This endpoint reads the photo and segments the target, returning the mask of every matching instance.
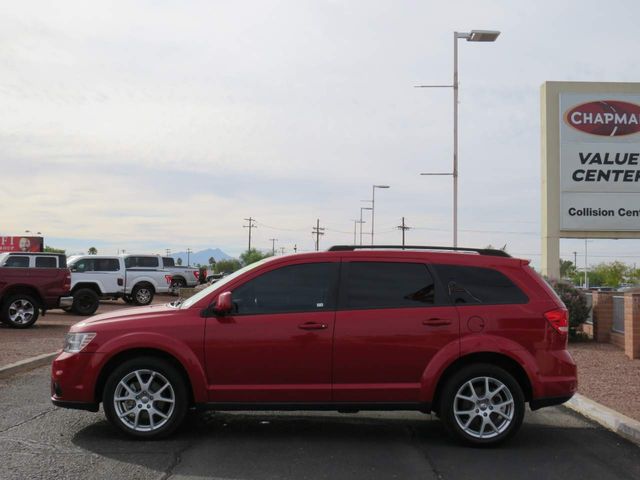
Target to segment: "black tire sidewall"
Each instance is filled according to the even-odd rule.
[[[40,304],[34,297],[28,294],[20,294],[13,294],[6,299],[2,305],[0,316],[3,323],[13,328],[22,329],[28,328],[34,325],[39,316]],[[25,324],[17,324],[12,322],[9,318],[9,308],[11,304],[20,299],[30,302],[34,307],[34,314],[31,320]]]
[[[157,439],[166,437],[175,431],[182,423],[188,408],[188,397],[184,379],[178,370],[170,363],[163,359],[155,357],[143,357],[126,361],[117,367],[109,376],[105,384],[102,401],[105,414],[110,423],[124,433],[139,439]],[[160,428],[152,432],[139,432],[131,429],[119,420],[113,405],[113,398],[116,387],[123,378],[133,370],[147,369],[156,371],[164,376],[172,385],[175,395],[174,411],[168,422]]]
[[[86,288],[82,288],[73,293],[74,300],[71,309],[75,314],[80,315],[87,316],[92,315],[96,312],[99,307],[99,298],[98,294],[94,291],[90,289]],[[85,297],[88,299],[92,299],[93,301],[91,308],[81,309],[79,304],[81,297]]]
[[[500,444],[515,435],[521,426],[524,417],[525,407],[525,401],[522,389],[515,378],[508,372],[502,368],[491,364],[478,364],[466,366],[452,376],[447,382],[442,393],[440,405],[440,414],[450,434],[459,441],[477,447],[488,447]],[[457,423],[453,411],[455,395],[460,387],[469,380],[481,376],[489,376],[501,381],[511,392],[514,402],[514,417],[509,427],[496,437],[485,439],[474,438],[465,433]]]

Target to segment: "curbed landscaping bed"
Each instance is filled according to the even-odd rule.
[[[640,421],[640,359],[632,360],[627,357],[622,350],[609,343],[581,342],[569,344],[569,350],[578,366],[578,392],[588,398],[636,420]]]

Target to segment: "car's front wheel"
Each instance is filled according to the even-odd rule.
[[[465,367],[451,377],[445,385],[441,398],[440,414],[448,429],[454,436],[466,443],[478,446],[497,445],[515,434],[521,426],[524,417],[525,401],[521,387],[511,374],[498,366],[489,364],[479,364]]]
[[[143,357],[124,362],[113,371],[106,382],[103,395],[103,405],[107,419],[120,430],[132,436],[143,438],[159,438],[167,436],[180,426],[187,410],[188,398],[184,381],[180,373],[171,363],[157,357]]]

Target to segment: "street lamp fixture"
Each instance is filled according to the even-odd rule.
[[[458,39],[464,39],[470,42],[494,42],[500,34],[500,31],[488,30],[473,30],[469,32],[454,32],[454,60],[453,85],[420,85],[415,88],[453,88],[453,107],[454,111],[453,140],[453,171],[444,173],[423,173],[420,175],[451,175],[453,178],[453,246],[457,248],[458,227],[458,223],[457,219],[458,215],[458,92],[459,88],[458,75]]]
[[[372,192],[372,198],[371,202],[372,206],[371,208],[372,212],[371,214],[372,218],[371,223],[371,245],[374,245],[374,226],[375,204],[375,192],[376,188],[381,189],[388,189],[391,187],[388,185],[373,185]]]

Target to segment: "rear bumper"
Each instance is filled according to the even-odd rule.
[[[60,308],[68,308],[72,306],[73,302],[73,297],[71,296],[66,296],[64,297],[60,297],[58,304],[59,309]]]

